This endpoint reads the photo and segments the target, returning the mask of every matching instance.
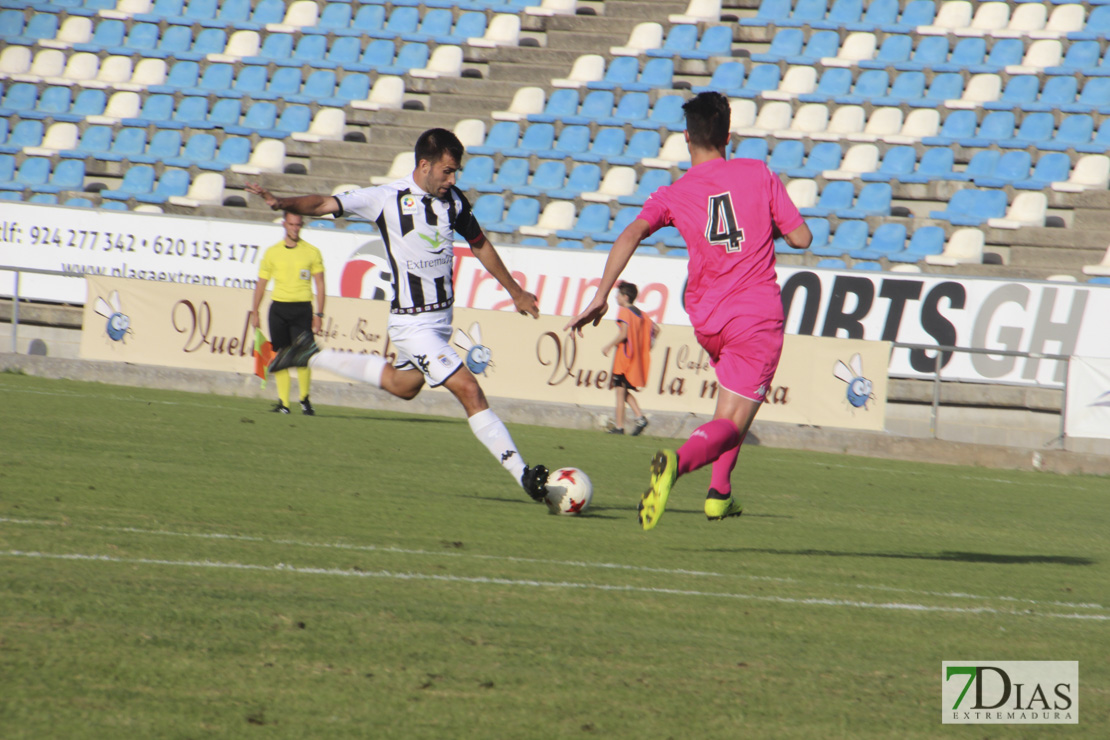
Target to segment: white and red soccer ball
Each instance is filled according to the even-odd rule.
[[[563,515],[578,515],[584,512],[589,506],[592,496],[592,485],[588,476],[578,468],[570,467],[564,467],[551,472],[546,486],[547,490],[546,503],[551,513]]]

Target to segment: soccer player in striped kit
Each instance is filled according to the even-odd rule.
[[[412,174],[387,185],[359,189],[333,196],[313,195],[279,198],[260,186],[248,185],[246,190],[262,197],[272,209],[312,216],[357,214],[375,223],[384,242],[392,271],[393,294],[388,325],[389,339],[398,352],[393,366],[380,356],[318,349],[310,332],[300,335],[290,348],[276,355],[269,369],[308,366],[371,384],[405,400],[414,398],[425,384],[444,387],[461,402],[473,433],[535,501],[544,501],[548,471],[543,465],[527,467],[505,425],[490,408],[481,386],[449,343],[452,331],[453,284],[453,243],[456,233],[468,241],[474,255],[510,295],[518,312],[538,318],[537,296],[521,289],[480,227],[465,196],[454,184],[465,152],[462,143],[451,131],[433,128],[420,135],[415,146],[415,168]]]
[[[674,224],[685,240],[690,254],[685,304],[699,342],[709,355],[718,377],[719,394],[713,420],[697,428],[678,450],[660,450],[651,461],[651,484],[640,500],[639,517],[643,530],[653,529],[663,514],[671,490],[678,477],[711,463],[713,476],[703,510],[711,521],[742,514],[741,503],[732,496],[731,477],[744,438],[772,382],[782,350],[784,315],[775,269],[774,237],[778,232],[792,248],[807,249],[813,237],[781,182],[761,161],[726,158],[730,129],[729,100],[717,92],[703,92],[685,102],[686,138],[692,167],[673,184],[659,188],[646,202],[638,218],[627,227],[613,245],[593,301],[565,327],[580,332],[586,324],[597,325],[606,312],[610,292],[640,242],[661,227]]]

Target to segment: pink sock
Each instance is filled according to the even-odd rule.
[[[714,461],[727,451],[739,445],[739,429],[730,419],[715,419],[699,427],[678,450],[678,474],[682,475],[698,469]]]
[[[739,444],[734,448],[725,451],[713,462],[712,469],[710,487],[720,494],[726,496],[731,493],[731,474],[736,464],[743,439],[740,439]]]

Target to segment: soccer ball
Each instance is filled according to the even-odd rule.
[[[564,467],[550,473],[547,484],[546,503],[551,513],[565,515],[579,515],[588,508],[592,497],[592,485],[588,476],[582,470],[572,467]]]

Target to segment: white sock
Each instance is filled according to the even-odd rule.
[[[382,376],[388,361],[379,355],[365,354],[357,354],[335,350],[325,349],[312,356],[309,361],[309,366],[314,369],[326,370],[350,379],[371,384],[376,387],[381,387]]]
[[[501,463],[504,468],[510,473],[518,484],[523,486],[521,478],[526,466],[507,429],[503,423],[490,408],[471,416],[468,420],[473,433]]]

